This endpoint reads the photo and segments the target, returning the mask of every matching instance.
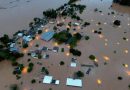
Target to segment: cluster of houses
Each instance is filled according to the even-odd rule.
[[[66,81],[66,85],[69,86],[78,87],[82,87],[82,80],[80,79],[67,78]],[[44,76],[43,81],[44,84],[50,84],[59,85],[60,83],[60,81],[52,78],[54,77],[52,76]]]
[[[46,53],[48,52],[46,51],[54,51],[52,52],[57,53],[59,51],[59,47],[55,46],[54,45],[53,49],[49,49],[48,47],[44,46],[41,47],[36,50],[32,51],[30,51],[31,57],[38,59],[40,58],[38,58],[40,54],[41,56],[41,58],[45,59],[49,59],[50,55]]]
[[[78,87],[82,87],[82,79],[71,78],[67,78],[66,81],[66,85],[69,86]],[[45,84],[49,84],[58,85],[60,84],[60,80],[57,80],[52,77],[54,76],[47,76],[49,75],[45,76],[44,77],[42,82]],[[76,58],[72,58],[71,60],[70,67],[74,68],[75,67],[77,66],[77,59]]]
[[[10,51],[16,53],[14,52],[19,52],[19,49],[16,44],[17,43],[11,42],[9,44],[8,42],[9,49]]]

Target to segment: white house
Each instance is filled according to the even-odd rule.
[[[72,67],[76,67],[77,65],[77,63],[75,62],[71,62],[70,65]]]
[[[59,80],[55,80],[54,81],[53,76],[45,76],[43,80],[43,83],[48,84],[53,84],[57,85],[61,82]]]
[[[28,42],[32,40],[32,37],[29,35],[27,36],[23,36],[23,41],[24,39],[27,43]]]
[[[79,79],[67,78],[66,85],[68,86],[81,87],[82,87],[82,81],[83,80]]]
[[[43,80],[43,83],[47,84],[51,84],[52,80],[53,80],[53,76],[45,76]]]
[[[23,35],[23,33],[18,33],[17,35],[20,37],[24,36]]]

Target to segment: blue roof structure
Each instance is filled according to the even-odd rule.
[[[47,41],[51,40],[53,37],[55,33],[54,31],[49,31],[47,32],[46,32],[41,35],[41,39]]]

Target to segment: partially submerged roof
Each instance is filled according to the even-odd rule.
[[[27,41],[28,42],[32,40],[32,38],[29,34],[28,36],[23,36],[23,40]]]
[[[53,38],[54,32],[55,31],[49,31],[47,32],[46,32],[41,35],[41,39],[47,41],[51,40]]]
[[[45,76],[43,80],[43,83],[50,84],[51,84],[52,80],[53,80],[53,76]]]
[[[59,51],[59,47],[55,46],[54,48],[53,46],[53,52],[58,52]]]
[[[77,79],[67,78],[66,85],[71,86],[78,87],[82,87],[82,80],[81,79]]]
[[[48,84],[54,84],[58,85],[60,81],[58,80],[53,79],[53,76],[45,76],[43,80],[43,83]]]
[[[77,65],[77,63],[75,62],[71,62],[70,66],[72,67],[76,67]]]
[[[79,26],[80,24],[76,22],[77,23],[72,24],[75,26]]]

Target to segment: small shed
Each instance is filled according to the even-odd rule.
[[[43,80],[43,83],[48,84],[53,84],[57,85],[61,82],[58,80],[53,79],[53,76],[45,76]]]
[[[53,47],[53,52],[55,52],[55,53],[59,51],[59,47],[55,47],[57,46]]]

